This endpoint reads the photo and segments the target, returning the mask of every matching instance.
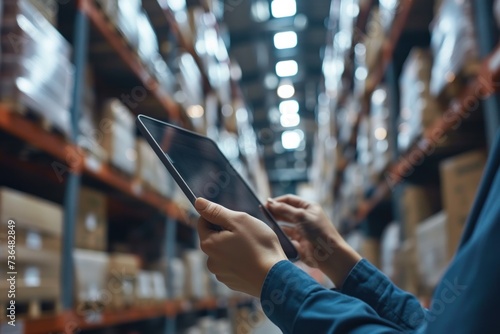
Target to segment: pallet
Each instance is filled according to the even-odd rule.
[[[57,299],[34,299],[27,301],[16,301],[15,305],[16,319],[29,319],[38,318],[42,316],[58,314],[62,311],[62,306],[61,302]],[[1,304],[0,306],[4,311],[1,316],[1,320],[8,319],[6,316],[8,311],[7,308],[10,304]]]
[[[49,120],[40,112],[35,111],[24,104],[20,101],[8,99],[0,99],[0,105],[6,109],[18,114],[31,121],[38,125],[47,132],[52,133],[58,136],[63,138],[65,141],[69,141],[69,134],[55,124]]]

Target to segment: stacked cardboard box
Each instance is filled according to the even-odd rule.
[[[199,250],[189,250],[185,251],[183,255],[184,265],[186,269],[186,297],[192,299],[201,299],[209,297],[210,293],[208,288],[209,282],[207,275],[206,266],[206,255]]]
[[[403,233],[406,239],[414,239],[416,235],[416,231],[419,224],[423,221],[439,211],[441,209],[440,190],[437,186],[425,186],[409,185],[405,187],[402,199]]]
[[[131,176],[135,175],[136,165],[136,144],[134,119],[129,109],[124,106],[118,99],[111,99],[105,102],[100,123],[105,125],[103,128],[104,135],[102,144],[110,159],[110,163],[121,171]]]
[[[447,253],[449,259],[453,256],[458,246],[465,223],[477,192],[486,162],[486,153],[483,151],[472,151],[448,159],[443,161],[440,166],[443,208],[447,214],[447,230],[448,246]]]
[[[9,220],[14,221],[15,241],[15,269],[17,273],[16,290],[16,302],[53,302],[58,304],[60,295],[61,249],[62,222],[63,216],[61,206],[9,188],[0,188],[0,225],[2,229],[0,240],[3,245],[7,245],[9,240],[7,225]],[[0,303],[6,302],[7,294],[7,282],[3,279],[0,283]],[[0,252],[0,258],[7,263],[8,248],[3,246]]]
[[[102,310],[111,303],[112,294],[108,283],[109,255],[106,253],[97,251],[80,249],[75,249],[73,252],[75,278],[75,285],[76,309],[81,311],[88,310],[97,312]]]
[[[155,271],[151,271],[139,270],[137,277],[136,296],[135,294],[136,302],[140,305],[144,305],[153,304],[161,302],[165,300],[167,296],[167,292],[166,288],[165,277],[163,273]]]
[[[89,249],[99,251],[105,251],[107,248],[107,208],[105,195],[92,189],[83,187],[80,192],[78,210],[76,221],[75,244],[77,248]]]
[[[439,118],[443,116],[443,110],[434,97],[430,94],[430,85],[432,66],[432,55],[430,51],[425,49],[413,48],[404,65],[400,81],[401,101],[400,130],[398,134],[398,148],[402,151],[406,151],[423,132]]]
[[[136,177],[139,182],[148,188],[153,189],[162,195],[168,198],[171,198],[173,194],[173,180],[166,170],[163,164],[159,159],[149,144],[142,138],[137,138],[137,164]]]
[[[69,137],[70,133],[70,126],[69,109],[72,103],[72,92],[74,72],[73,66],[70,61],[71,53],[71,48],[69,44],[46,18],[27,0],[9,0],[4,2],[1,32],[0,36],[1,40],[0,89],[0,100],[13,105],[17,109],[24,112],[26,108],[30,110],[41,118],[46,126],[52,126]]]
[[[110,255],[109,260],[108,284],[112,297],[109,306],[113,309],[121,309],[135,305],[135,291],[137,284],[137,278],[140,268],[140,261],[138,257],[130,254],[114,253]]]
[[[478,51],[476,35],[473,17],[472,3],[468,1],[456,0],[443,0],[437,11],[432,27],[432,34],[431,45],[434,57],[434,62],[432,70],[432,76],[430,84],[430,90],[432,95],[446,100],[459,94],[465,81],[471,76],[476,74],[479,69],[478,62]]]

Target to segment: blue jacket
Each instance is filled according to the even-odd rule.
[[[287,261],[278,262],[267,275],[261,295],[261,304],[266,315],[285,333],[304,334],[351,333],[368,334],[391,333],[450,333],[454,334],[467,333],[500,333],[500,132],[490,157],[474,204],[472,209],[457,253],[435,291],[430,310],[423,309],[415,297],[399,289],[384,275],[365,260],[360,261],[353,269],[344,283],[341,291],[327,290],[302,271]]]

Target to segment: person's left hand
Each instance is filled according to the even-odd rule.
[[[217,279],[232,289],[246,293],[255,297],[259,297],[266,277],[270,269],[277,263],[287,258],[274,231],[263,222],[245,213],[232,211],[219,205],[199,197],[195,203],[195,207],[201,216],[197,227],[199,235],[201,249],[208,255],[207,266],[210,271],[215,274]],[[217,231],[213,224],[223,230]]]

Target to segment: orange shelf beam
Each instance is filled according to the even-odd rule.
[[[76,171],[80,171],[82,166],[82,159],[75,159],[76,147],[68,142],[60,136],[45,130],[38,124],[25,118],[25,117],[12,110],[9,106],[0,103],[0,129],[47,153],[62,162],[66,163]]]
[[[104,328],[118,325],[163,317],[174,317],[180,314],[193,311],[212,310],[222,307],[236,306],[250,301],[249,298],[231,298],[223,303],[214,298],[209,298],[196,301],[168,301],[157,305],[138,307],[116,311],[107,311],[100,313],[94,313],[87,316],[78,315],[75,311],[67,311],[57,315],[43,317],[35,319],[29,319],[24,321],[25,329],[25,334],[44,334],[54,332],[73,333],[82,330]]]
[[[70,167],[77,172],[82,172],[118,190],[139,201],[156,208],[168,216],[178,220],[187,224],[186,216],[183,210],[173,202],[150,190],[143,189],[139,183],[128,179],[115,172],[109,165],[100,163],[87,156],[85,152],[78,147],[69,143],[63,138],[53,133],[46,131],[39,125],[34,122],[27,119],[15,112],[5,105],[0,104],[0,130],[6,132],[60,160],[63,165]]]
[[[105,16],[95,5],[92,0],[79,0],[79,7],[82,12],[85,13],[92,23],[136,76],[143,83],[144,87],[152,92],[163,107],[172,121],[182,121],[179,107],[175,102],[165,91],[161,89],[160,85],[157,81],[148,71],[139,59],[137,54],[131,51],[123,37],[114,29],[112,29]]]

